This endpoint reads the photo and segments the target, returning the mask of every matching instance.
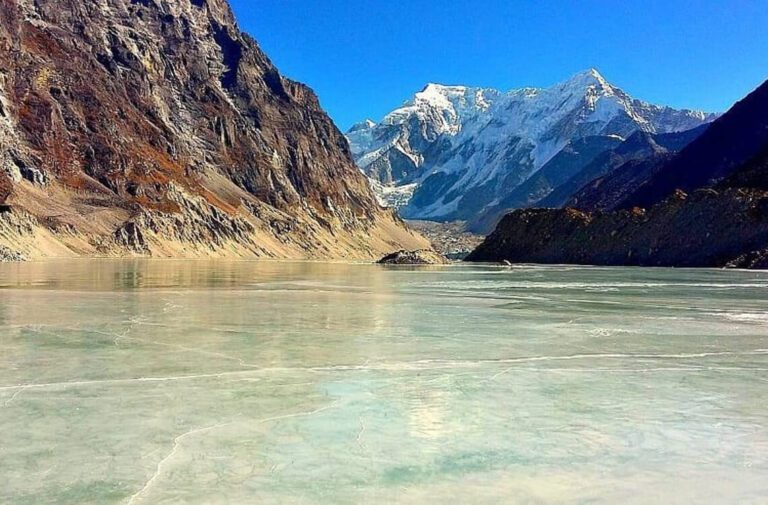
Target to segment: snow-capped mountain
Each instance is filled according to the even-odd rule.
[[[717,114],[658,106],[634,99],[608,82],[593,68],[549,88],[522,88],[505,93],[492,89],[430,84],[399,108],[391,112],[378,124],[368,120],[353,127],[346,135],[359,168],[370,178],[382,201],[400,207],[400,213],[407,217],[443,220],[473,219],[522,184],[572,141],[588,137],[616,137],[625,139],[638,130],[654,133],[685,131],[714,120]]]
[[[347,133],[353,155],[360,168],[373,179],[386,186],[397,186],[416,180],[422,167],[433,164],[438,160],[432,159],[431,154],[440,154],[439,146],[451,148],[442,142],[459,134],[468,120],[486,111],[501,94],[497,90],[428,84],[425,88],[402,106],[388,114],[378,125],[370,119],[354,125]]]

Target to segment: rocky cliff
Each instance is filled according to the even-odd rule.
[[[366,182],[352,162],[347,142],[322,110],[312,90],[282,76],[250,36],[240,32],[226,0],[6,0],[0,3],[0,247],[9,255],[29,257],[88,255],[226,256],[373,258],[396,249],[425,247],[425,239],[408,231],[398,218],[378,206]]]

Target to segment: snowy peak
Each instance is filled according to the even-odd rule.
[[[452,95],[463,95],[468,88],[465,86],[453,86],[436,83],[429,83],[416,95],[426,98],[433,96],[442,96],[444,97]]]
[[[562,84],[564,87],[579,87],[583,88],[592,86],[605,89],[609,89],[614,87],[602,76],[598,70],[594,68],[589,69],[576,74]]]
[[[430,83],[420,92],[415,95],[415,101],[436,108],[440,108],[444,109],[451,108],[458,113],[485,110],[490,106],[492,99],[491,94],[500,94],[494,90],[488,90],[463,86],[448,86],[434,83]]]
[[[353,133],[366,130],[370,130],[376,126],[376,123],[370,119],[365,120],[357,123],[352,126],[348,131],[348,133]]]
[[[429,83],[410,100],[387,115],[382,121],[381,125],[399,125],[414,120],[425,124],[426,128],[441,134],[457,134],[464,120],[473,115],[488,109],[496,96],[500,95],[498,91],[462,86],[449,86],[433,83]]]

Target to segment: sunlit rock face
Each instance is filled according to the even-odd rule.
[[[423,241],[406,230],[389,212],[381,211],[366,182],[353,165],[347,142],[320,107],[316,96],[308,87],[283,77],[253,40],[239,30],[226,0],[39,0],[0,4],[0,141],[0,204],[30,222],[31,231],[8,225],[0,235],[33,256],[85,254],[221,255],[374,257],[402,246],[424,246]]]
[[[357,164],[373,181],[383,201],[400,208],[403,215],[414,218],[445,220],[477,218],[502,201],[544,167],[563,149],[588,143],[570,165],[559,167],[566,179],[598,154],[597,147],[607,150],[638,131],[654,134],[685,131],[714,120],[715,114],[657,106],[633,98],[607,81],[593,68],[546,89],[526,88],[504,92],[492,89],[430,84],[401,107],[390,113],[378,124],[369,120],[355,125],[347,134]],[[523,195],[513,198],[521,206],[546,196],[553,188],[532,187]]]

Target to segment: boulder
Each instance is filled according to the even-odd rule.
[[[422,249],[413,251],[399,250],[384,257],[378,261],[379,264],[402,265],[435,265],[448,264],[449,262],[445,257],[431,249]]]

